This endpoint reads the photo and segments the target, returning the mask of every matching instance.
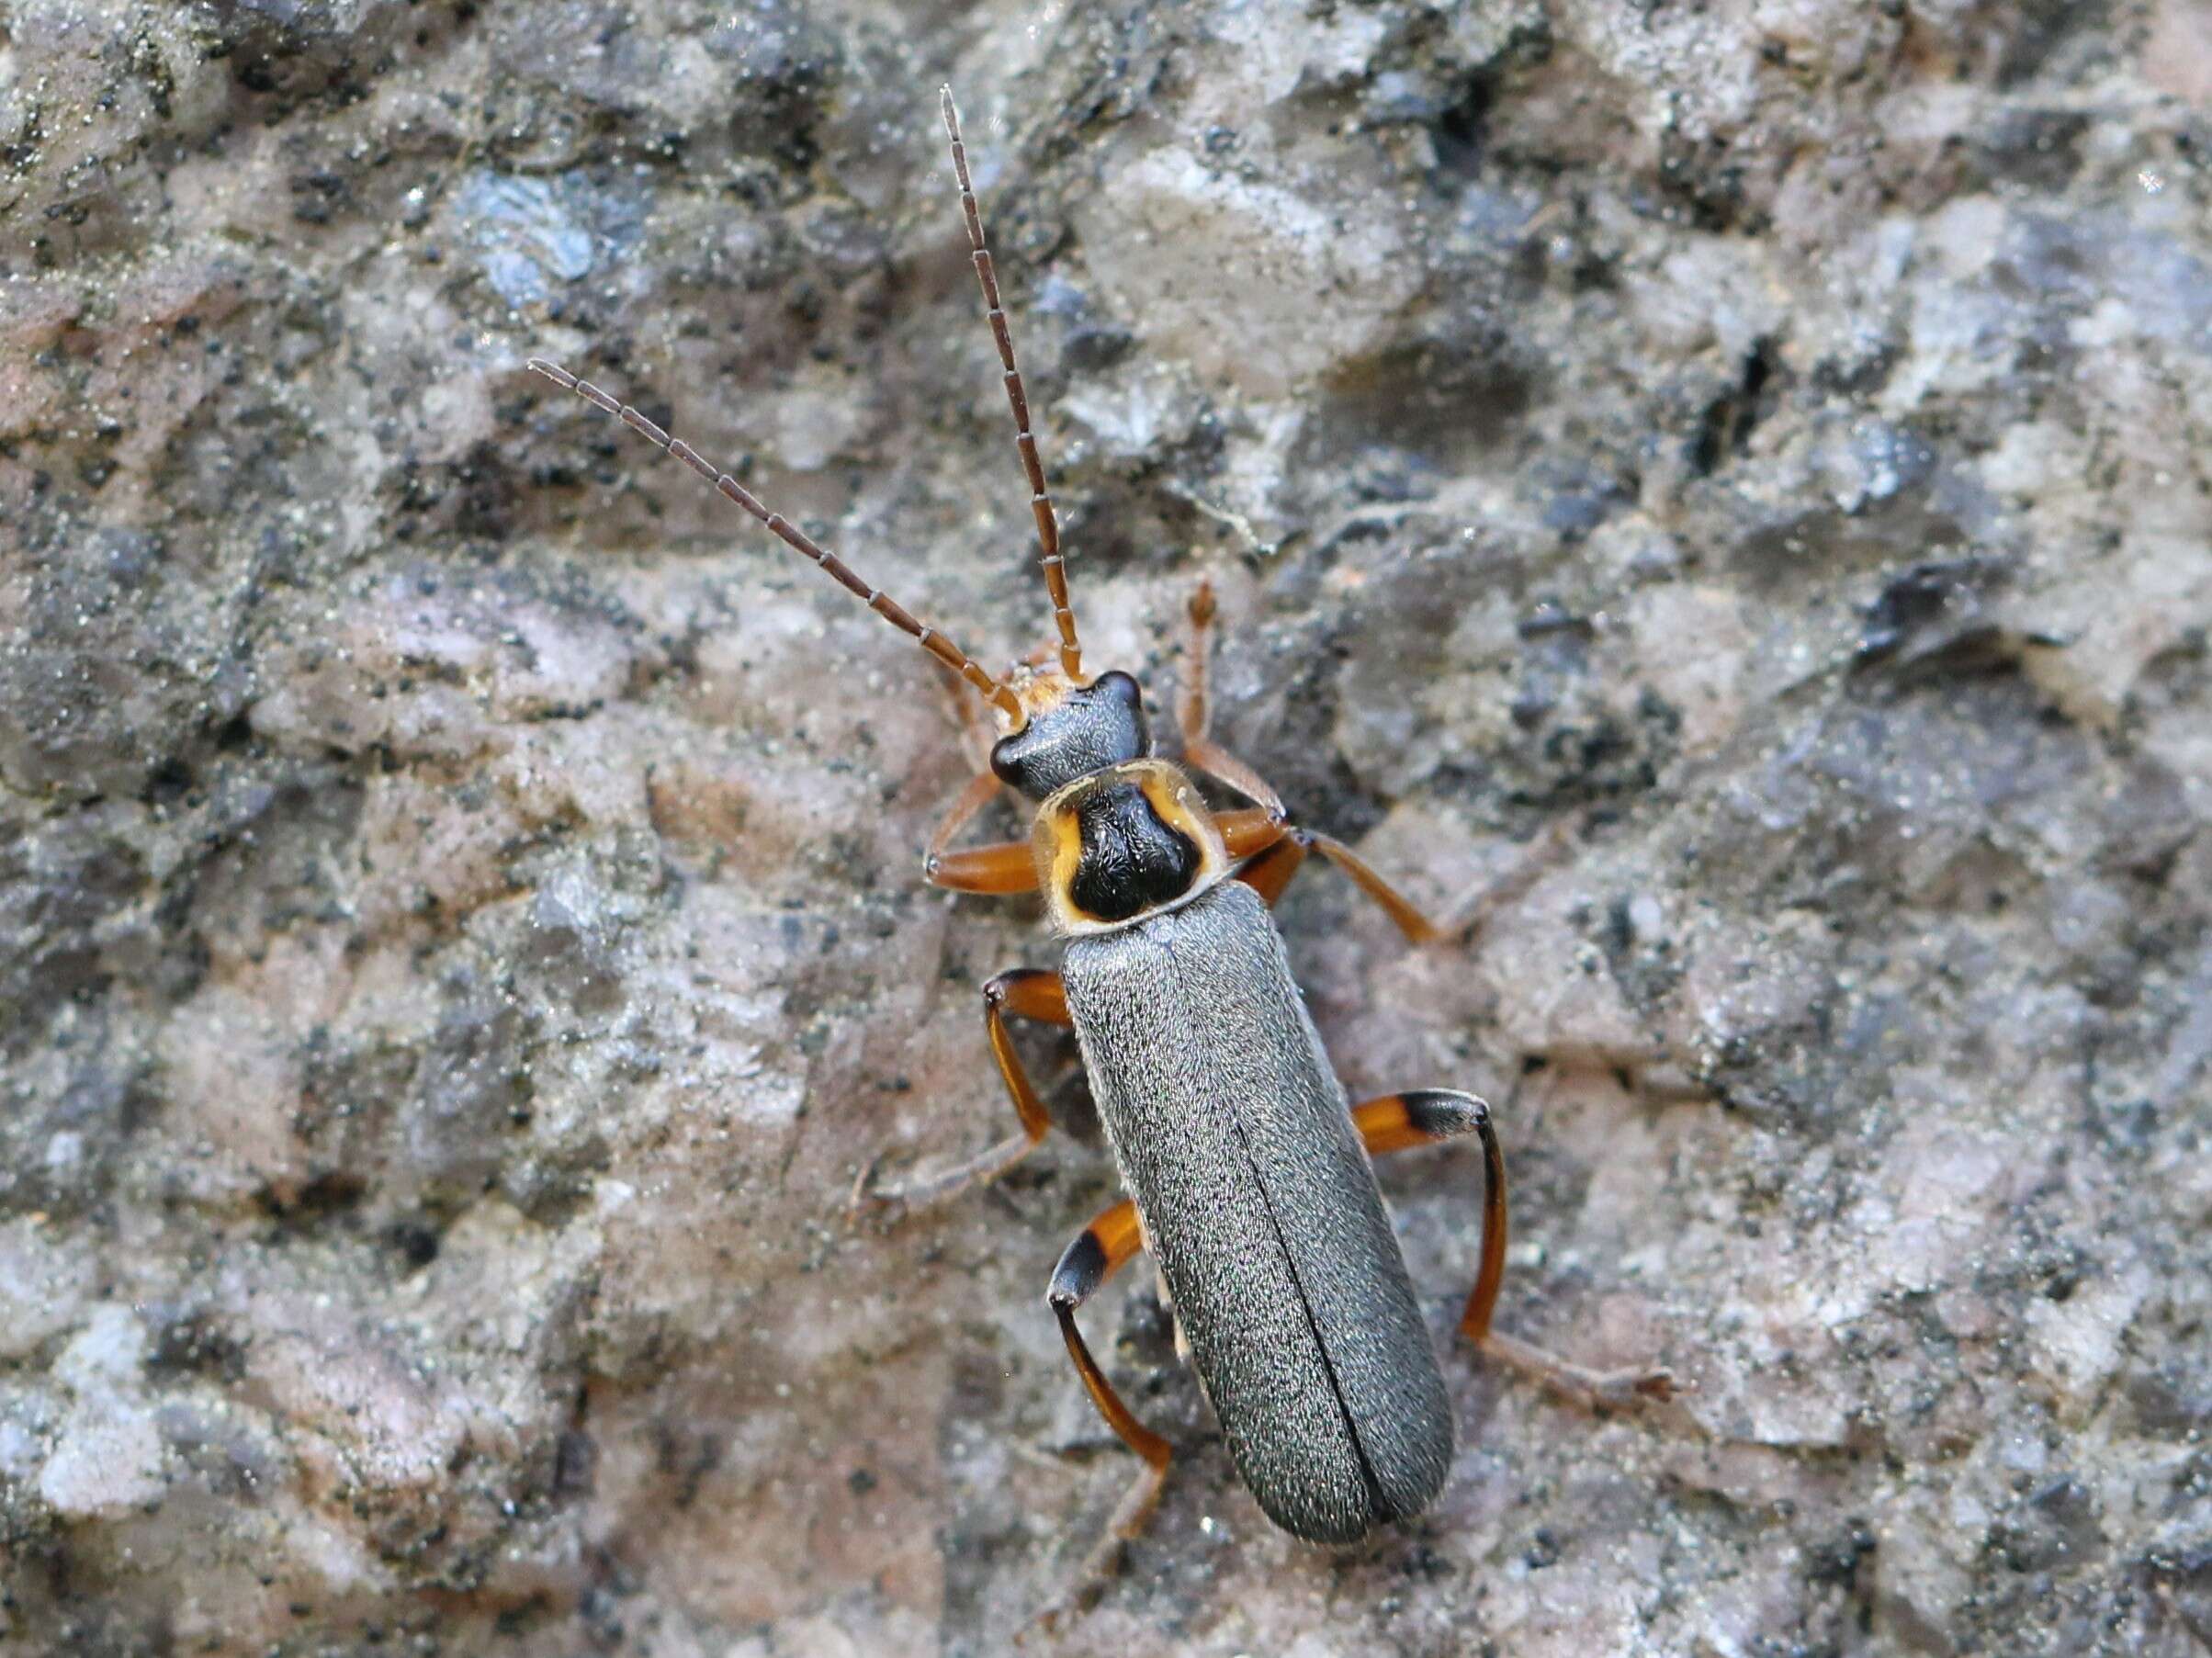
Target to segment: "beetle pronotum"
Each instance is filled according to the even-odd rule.
[[[941,98],[969,240],[1016,426],[1056,630],[1056,649],[995,678],[948,637],[915,617],[691,447],[607,392],[542,358],[528,366],[610,413],[683,462],[960,676],[997,714],[990,769],[970,781],[929,844],[924,877],[955,893],[1044,893],[1062,965],[1002,972],[983,987],[987,1037],[1021,1123],[1016,1134],[933,1180],[874,1196],[932,1200],[1003,1173],[1044,1137],[1049,1119],[1008,1034],[1010,1016],[1073,1027],[1127,1197],[1095,1220],[1063,1254],[1047,1295],[1083,1385],[1108,1423],[1145,1465],[1111,1522],[1110,1540],[1133,1535],[1157,1504],[1171,1448],[1128,1410],[1088,1349],[1074,1314],[1113,1271],[1148,1246],[1156,1257],[1191,1359],[1243,1480],[1273,1521],[1304,1540],[1342,1543],[1427,1508],[1449,1474],[1455,1433],[1446,1388],[1371,1167],[1374,1156],[1471,1134],[1480,1139],[1485,1175],[1481,1264],[1459,1328],[1484,1351],[1596,1403],[1668,1395],[1669,1373],[1644,1366],[1602,1373],[1561,1360],[1491,1328],[1508,1236],[1504,1161],[1485,1102],[1455,1089],[1411,1089],[1350,1106],[1306,1010],[1269,911],[1310,852],[1318,852],[1382,906],[1413,942],[1448,936],[1340,841],[1292,827],[1273,788],[1208,737],[1203,669],[1214,601],[1202,582],[1190,605],[1192,648],[1179,714],[1182,763],[1156,756],[1138,682],[1118,670],[1086,678],[1056,524],[949,88]],[[1007,786],[1033,805],[1028,840],[955,848],[961,830]],[[1216,811],[1200,796],[1193,773],[1252,803]]]

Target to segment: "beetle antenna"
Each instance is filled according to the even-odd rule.
[[[976,270],[986,303],[988,318],[1004,369],[1004,381],[1016,427],[1016,442],[1032,491],[1032,503],[1040,546],[1040,561],[1054,608],[1062,669],[1070,680],[1081,681],[1080,650],[1059,543],[1059,530],[1031,424],[1028,404],[969,173],[956,109],[949,85],[941,89],[941,107],[960,187],[962,205]]]
[[[627,404],[549,360],[533,357],[525,366],[609,413],[683,463],[863,601],[888,623],[907,634],[1011,717],[1017,728],[1026,718],[1020,701],[1009,688],[994,679],[949,637],[920,621],[879,590],[868,585],[845,563],[781,515],[769,510],[733,477]]]

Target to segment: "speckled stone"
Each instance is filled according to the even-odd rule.
[[[1180,1457],[1161,1513],[1099,1606],[1029,1635],[1033,1654],[2190,1655],[2212,1641],[2212,7],[2193,0],[1008,4],[17,0],[0,27],[0,1658],[995,1655],[1064,1591],[1133,1469],[1080,1395],[1041,1296],[1063,1244],[1115,1193],[1096,1142],[1061,1135],[995,1190],[894,1223],[846,1214],[858,1169],[931,1167],[1008,1132],[976,986],[1053,954],[1030,909],[925,890],[919,853],[976,752],[920,655],[678,468],[523,367],[541,353],[621,390],[994,665],[1045,637],[1022,487],[937,124],[936,85],[954,82],[1066,536],[1088,654],[1172,699],[1181,604],[1202,572],[1223,593],[1215,730],[1325,828],[1435,903],[1504,884],[1467,951],[1416,953],[1326,872],[1282,906],[1291,953],[1351,1094],[1456,1085],[1493,1100],[1517,1179],[1507,1327],[1597,1364],[1660,1357],[1697,1390],[1668,1409],[1599,1422],[1449,1350],[1462,1449],[1435,1510],[1354,1551],[1292,1543],[1243,1494],[1143,1270],[1087,1313],[1093,1346]],[[1454,1151],[1383,1171],[1439,1342],[1475,1268],[1475,1167]],[[1069,1044],[1022,1036],[1058,1111],[1082,1123]]]

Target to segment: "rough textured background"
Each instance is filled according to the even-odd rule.
[[[0,1654],[995,1653],[1065,1583],[1130,1473],[1068,1375],[1040,1293],[1063,1242],[1113,1193],[1101,1153],[1062,1138],[998,1190],[892,1227],[848,1223],[843,1194],[869,1153],[918,1167],[1005,1132],[974,987],[999,966],[1052,959],[1021,908],[925,892],[916,854],[972,757],[920,656],[667,462],[520,367],[541,349],[630,391],[994,661],[1042,637],[1021,486],[935,122],[937,81],[957,82],[1062,503],[1091,659],[1173,682],[1175,618],[1201,570],[1224,590],[1220,728],[1303,812],[1436,899],[1515,867],[1561,822],[1567,854],[1465,954],[1415,955],[1326,874],[1285,906],[1291,944],[1350,1086],[1471,1085],[1498,1101],[1520,1184],[1510,1325],[1594,1360],[1662,1355],[1700,1390],[1679,1409],[1600,1424],[1453,1356],[1464,1449],[1434,1515],[1348,1555],[1286,1541],[1237,1489],[1141,1272],[1095,1307],[1093,1339],[1185,1461],[1128,1578],[1034,1652],[1462,1654],[2193,1653],[2211,1643],[2212,1220],[2212,7],[2203,0],[1495,0],[1490,4],[472,4],[269,0],[138,6],[17,0],[0,28]],[[1387,1173],[1440,1339],[1473,1267],[1473,1167],[1456,1152]]]

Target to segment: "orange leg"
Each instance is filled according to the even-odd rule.
[[[1282,855],[1285,866],[1270,866],[1258,881],[1248,868],[1242,875],[1272,903],[1295,873],[1304,850],[1318,851],[1385,910],[1411,943],[1427,944],[1450,937],[1451,931],[1434,922],[1341,841],[1317,832],[1289,828],[1286,810],[1278,794],[1256,772],[1211,740],[1206,732],[1208,639],[1216,607],[1210,582],[1202,581],[1189,605],[1191,628],[1179,714],[1185,758],[1193,768],[1255,802],[1255,806],[1215,815],[1232,858],[1256,858],[1292,836],[1302,844],[1299,856]]]
[[[1236,878],[1253,887],[1270,909],[1278,901],[1304,863],[1307,853],[1306,844],[1294,831],[1279,831],[1278,838],[1249,857],[1237,872]]]
[[[939,678],[946,693],[954,719],[987,773],[989,754],[998,736],[988,702],[971,695],[972,689],[956,671],[939,664]]]
[[[1207,689],[1211,627],[1217,610],[1211,582],[1202,579],[1189,605],[1191,634],[1179,712],[1185,757],[1191,765],[1249,798],[1278,825],[1285,820],[1285,808],[1277,793],[1252,769],[1211,740],[1207,731]]]
[[[1256,809],[1218,814],[1215,822],[1222,829],[1231,856],[1247,859],[1236,876],[1258,891],[1270,907],[1278,900],[1303,864],[1309,851],[1316,851],[1346,873],[1361,891],[1382,906],[1409,942],[1423,945],[1451,938],[1453,931],[1430,920],[1341,842],[1320,833],[1266,822],[1262,811]]]
[[[1033,854],[1028,842],[1000,842],[951,851],[951,843],[994,798],[1004,785],[995,774],[987,771],[972,778],[940,824],[925,852],[924,875],[931,883],[954,891],[994,895],[1007,895],[1034,890],[1037,885]]]
[[[1088,1393],[1106,1423],[1146,1464],[1111,1517],[1106,1537],[1092,1553],[1076,1584],[1077,1604],[1091,1602],[1118,1565],[1125,1543],[1139,1533],[1157,1506],[1172,1457],[1168,1440],[1144,1426],[1126,1406],[1094,1359],[1076,1323],[1075,1313],[1115,1271],[1145,1248],[1142,1232],[1134,1203],[1126,1198],[1099,1216],[1067,1248],[1054,1272],[1047,1298],[1058,1322],[1066,1348]]]
[[[1460,1332],[1485,1353],[1592,1406],[1628,1404],[1641,1399],[1665,1400],[1673,1395],[1675,1381],[1665,1369],[1640,1365],[1602,1372],[1567,1361],[1491,1327],[1503,1275],[1509,1233],[1504,1159],[1485,1102],[1456,1090],[1422,1089],[1381,1097],[1356,1107],[1353,1118],[1371,1157],[1475,1133],[1483,1145],[1485,1180],[1482,1255],[1475,1284],[1463,1311]]]
[[[954,839],[995,798],[1004,784],[993,773],[987,771],[971,778],[933,834],[925,854],[925,869],[934,868],[946,853]]]
[[[854,1184],[853,1204],[877,1203],[911,1209],[938,1203],[970,1187],[997,1179],[1026,1156],[1045,1135],[1052,1123],[1012,1043],[1006,1021],[1009,1014],[1065,1027],[1073,1024],[1059,973],[1042,969],[1015,969],[994,976],[984,987],[987,1037],[1021,1126],[1014,1135],[940,1174],[885,1189],[873,1183],[875,1163],[873,1158]]]
[[[1349,877],[1361,892],[1383,908],[1409,942],[1418,945],[1440,942],[1454,936],[1455,930],[1438,924],[1404,897],[1349,847],[1332,838],[1317,831],[1299,830],[1305,841]]]
[[[1183,742],[1184,757],[1190,765],[1258,803],[1259,808],[1278,823],[1287,821],[1287,810],[1277,793],[1255,771],[1206,737],[1186,735]]]
[[[1262,807],[1229,809],[1213,814],[1215,827],[1222,833],[1230,859],[1244,859],[1267,849],[1286,838],[1291,832],[1282,818]]]
[[[1563,856],[1578,819],[1560,818],[1530,845],[1517,866],[1454,905],[1445,919],[1436,921],[1405,897],[1347,845],[1321,833],[1292,827],[1270,807],[1247,807],[1218,812],[1213,817],[1232,860],[1249,860],[1237,877],[1260,889],[1272,905],[1286,887],[1309,850],[1319,852],[1386,910],[1410,942],[1462,942],[1501,908],[1522,896]],[[1277,850],[1292,840],[1298,843],[1297,856]],[[1270,867],[1265,859],[1274,852],[1281,862]]]
[[[963,893],[1001,896],[1034,891],[1038,884],[1031,844],[1024,841],[990,843],[931,855],[925,861],[924,877],[937,886]]]

